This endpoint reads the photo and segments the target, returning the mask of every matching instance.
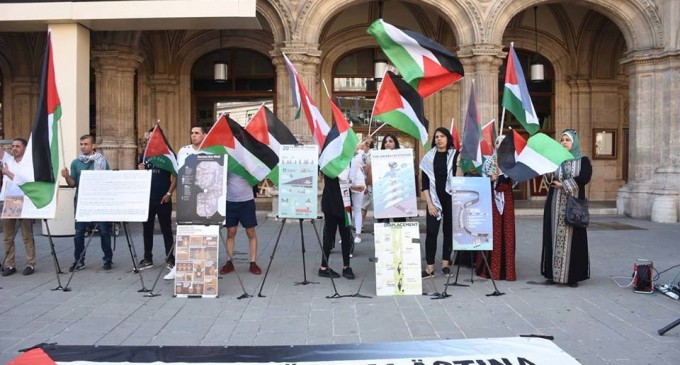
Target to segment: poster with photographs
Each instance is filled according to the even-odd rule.
[[[77,191],[77,201],[75,218],[76,222],[146,222],[148,217],[151,182],[151,171],[145,170],[85,170],[81,173]]]
[[[376,267],[376,290],[378,296],[399,295],[422,295],[421,263],[419,222],[404,222],[402,223],[374,223]]]
[[[176,218],[178,224],[193,224],[216,225],[222,224],[225,220],[226,208],[227,180],[227,160],[224,155],[208,154],[195,154],[188,157],[178,173]]]
[[[413,149],[407,148],[394,150],[379,150],[371,152],[371,162],[373,185],[373,202],[375,218],[388,218],[411,217],[417,216],[417,203],[413,154]]]
[[[486,251],[493,250],[493,232],[491,194],[491,184],[488,177],[454,177],[452,183],[453,187],[452,200],[452,208],[453,250],[463,250]]]
[[[217,297],[218,290],[219,226],[215,225],[210,226],[198,225],[177,225],[176,257],[175,296],[182,297],[198,296],[205,297]]]
[[[279,186],[278,217],[284,218],[317,219],[317,214],[318,158],[318,145],[302,145],[298,146],[290,145],[282,145],[280,149],[279,158]]]

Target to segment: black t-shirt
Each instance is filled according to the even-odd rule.
[[[154,203],[158,204],[166,193],[169,191],[171,183],[171,173],[165,170],[159,168],[155,168],[153,164],[146,162],[144,164],[146,170],[150,170],[152,174],[150,196],[150,203]]]

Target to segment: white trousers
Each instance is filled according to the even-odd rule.
[[[351,191],[351,196],[352,212],[355,228],[355,234],[360,234],[362,230],[362,224],[363,226],[362,217],[362,205],[364,194],[364,192],[359,192]]]

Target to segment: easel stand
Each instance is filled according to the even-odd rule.
[[[482,255],[485,266],[491,280],[494,288],[494,292],[490,294],[486,294],[486,296],[501,296],[505,294],[505,293],[500,292],[497,287],[495,281],[491,272],[490,266],[488,263],[485,252],[480,252]]]
[[[661,329],[658,330],[658,334],[661,336],[662,336],[667,332],[677,326],[680,325],[680,318],[671,323]]]
[[[460,270],[460,264],[458,264],[456,270],[455,279],[453,283],[449,283],[449,280],[447,280],[446,286],[454,286],[466,287],[470,286],[466,284],[462,284],[458,283],[458,279]],[[456,259],[458,255],[458,251],[454,251],[454,260],[451,261],[452,264],[455,263]],[[472,279],[472,267],[471,269],[471,281]]]
[[[315,224],[315,220],[312,219],[311,222],[314,229],[321,252],[326,262],[328,263],[328,258],[325,253],[323,247],[322,241],[320,237],[317,229]],[[337,288],[335,284],[334,279],[331,274],[330,279],[335,293],[329,296],[326,296],[327,299],[340,298],[342,298],[346,296],[342,296],[337,292]],[[333,242],[335,239],[335,237],[333,237]]]
[[[372,296],[369,296],[360,294],[360,291],[364,283],[367,276],[368,275],[364,275],[359,285],[356,293],[350,295],[342,296],[345,297],[366,298],[372,298]],[[377,263],[378,259],[377,257],[369,257],[369,262],[376,263]]]
[[[241,287],[243,292],[243,294],[237,297],[238,300],[247,298],[252,297],[246,290],[240,275],[237,270],[233,270]],[[224,246],[227,253],[228,255],[228,249],[227,240],[226,236],[223,242],[224,242]],[[227,260],[232,259],[233,261],[233,258],[228,257]],[[228,231],[227,234],[228,236]],[[221,232],[220,235],[221,237]]]
[[[50,230],[47,219],[43,219],[47,232],[48,240],[53,261],[55,270],[55,274],[58,282],[58,286],[51,290],[62,290],[65,288],[61,285],[60,276],[58,275],[63,274],[60,267],[53,242]]]
[[[281,237],[284,228],[286,223],[287,218],[283,218],[281,223],[281,227],[278,234],[269,262],[267,266],[263,280],[258,293],[258,297],[267,297],[262,294],[262,290],[268,276],[269,271]],[[301,243],[303,266],[303,282],[295,282],[295,285],[319,284],[319,282],[311,282],[307,280],[306,271],[306,266],[305,255],[306,251],[305,247],[303,229],[303,223],[304,219],[299,219],[299,223],[301,238]]]
[[[98,226],[95,226],[95,228],[89,236],[82,252],[80,256],[76,262],[76,267],[77,267],[79,263],[83,261],[86,254],[88,248],[94,236],[94,233],[98,231]],[[75,274],[77,270],[76,271],[75,266],[73,271],[72,271],[66,284],[62,289],[65,293],[72,290],[68,287]],[[59,289],[59,287],[58,287],[53,290],[55,290]]]
[[[152,297],[159,296],[162,294],[158,293],[154,293],[154,290],[163,272],[165,265],[161,265],[156,278],[152,287],[148,292],[149,293],[144,294],[145,297]],[[165,264],[166,263],[167,264],[170,257],[170,256],[174,254],[175,248],[175,244],[173,244],[171,249],[169,253],[166,256]]]
[[[141,275],[141,270],[138,269],[137,264],[137,257],[135,248],[133,244],[132,245],[132,240],[131,235],[128,229],[128,222],[122,222],[126,238],[133,265],[133,272],[139,274],[140,280],[142,287],[138,292],[149,292],[150,290],[146,288],[144,283],[142,273]]]

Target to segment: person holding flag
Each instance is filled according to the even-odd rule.
[[[431,145],[432,149],[426,153],[421,161],[420,166],[422,173],[421,181],[422,181],[421,189],[427,203],[425,252],[427,268],[422,271],[422,279],[434,278],[434,268],[440,222],[443,221],[442,271],[445,276],[450,275],[451,257],[453,244],[452,225],[452,201],[451,194],[452,190],[451,179],[457,172],[457,159],[460,152],[453,148],[453,139],[449,131],[445,127],[440,127],[435,130]]]
[[[139,265],[141,270],[153,266],[153,255],[154,223],[157,216],[164,242],[167,268],[172,270],[175,260],[172,253],[174,242],[171,217],[172,211],[172,195],[176,187],[177,164],[174,153],[169,146],[160,126],[157,125],[149,130],[147,143],[144,152],[140,157],[138,170],[148,170],[152,173],[148,216],[147,221],[143,223],[144,256]]]
[[[64,166],[61,173],[69,187],[78,187],[82,170],[109,170],[110,168],[105,156],[96,150],[95,138],[91,135],[84,135],[80,137],[80,148],[81,152],[77,158],[72,161],[70,170]],[[84,240],[86,228],[89,222],[75,222],[74,251],[75,261],[69,269],[69,272],[78,271],[84,268],[85,247]],[[110,222],[99,222],[95,223],[98,228],[101,241],[101,247],[104,254],[103,261],[103,268],[109,271],[112,267],[112,260],[113,252],[111,248],[110,226]],[[77,202],[77,189],[76,196],[74,202]]]

